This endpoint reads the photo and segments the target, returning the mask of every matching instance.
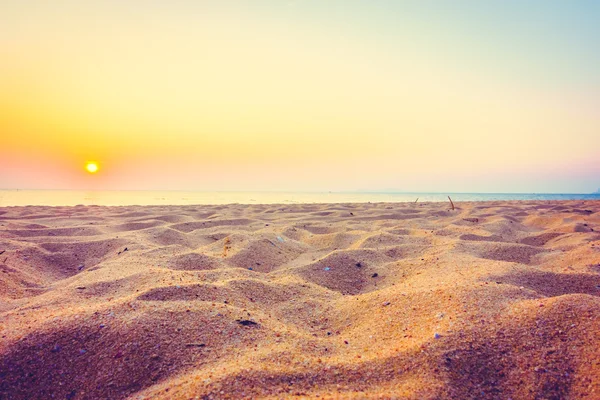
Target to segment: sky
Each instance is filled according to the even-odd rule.
[[[3,0],[0,4],[0,188],[114,190],[375,191],[588,193],[600,189],[600,23],[600,2],[575,0],[433,1],[428,0],[230,1],[137,1],[38,1]],[[100,168],[92,175],[84,167],[91,160]]]

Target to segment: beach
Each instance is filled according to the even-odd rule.
[[[134,399],[277,398],[536,399],[600,399],[600,201],[571,200],[567,201],[512,201],[456,202],[452,210],[450,202],[138,206],[0,207],[0,399]]]

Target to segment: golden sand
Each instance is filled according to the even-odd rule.
[[[99,207],[0,207],[0,399],[84,399],[297,398],[522,399],[600,398],[600,203],[596,201],[514,202],[458,203],[455,211],[442,203]]]

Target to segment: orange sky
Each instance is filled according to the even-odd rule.
[[[598,55],[589,51],[599,40],[599,30],[593,23],[598,7],[580,14],[559,3],[525,7],[513,4],[496,13],[492,4],[464,3],[452,10],[440,2],[273,2],[174,2],[168,5],[143,2],[7,2],[0,4],[0,135],[0,188],[240,190],[379,190],[519,192],[586,192],[598,189],[600,134]],[[86,161],[98,161],[101,170],[92,176],[84,171]]]

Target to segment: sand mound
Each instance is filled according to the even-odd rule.
[[[358,243],[358,247],[363,248],[375,248],[398,245],[404,243],[407,241],[405,237],[399,236],[384,232],[371,235],[365,238]]]
[[[224,291],[222,287],[211,285],[174,285],[176,286],[160,287],[154,288],[136,298],[139,300],[146,301],[208,301],[213,302],[217,301],[222,302],[226,302],[228,297],[232,297],[230,291]]]
[[[373,278],[370,266],[374,264],[389,261],[391,260],[384,255],[374,251],[362,250],[355,250],[353,251],[336,251],[313,263],[295,270],[295,272],[306,280],[335,291],[348,295],[360,293],[369,283],[369,279]]]
[[[296,258],[305,251],[306,247],[302,244],[293,240],[277,235],[259,234],[257,235],[234,235],[228,236],[222,240],[217,244],[210,247],[216,255],[221,253],[225,263],[233,267],[249,269],[259,272],[269,272]]]
[[[437,361],[441,371],[450,379],[444,391],[448,398],[582,398],[590,396],[591,385],[579,376],[581,369],[590,366],[589,360],[599,357],[600,352],[589,345],[595,341],[588,329],[595,332],[600,326],[597,322],[582,321],[573,313],[580,312],[587,316],[599,315],[590,299],[570,296],[543,303],[542,309],[539,302],[527,302],[519,304],[518,309],[508,313],[499,320],[504,325],[502,330],[482,324],[477,335],[467,334],[468,342],[460,337],[452,338],[459,346],[442,354],[443,359]],[[598,376],[598,371],[590,371],[590,376]],[[581,358],[581,352],[588,352],[586,356]]]
[[[114,232],[126,232],[138,230],[142,230],[159,226],[164,225],[164,222],[159,220],[154,221],[144,222],[131,222],[123,224],[119,224],[111,227]]]
[[[459,203],[450,211],[447,203],[391,204],[324,204],[115,207],[1,207],[0,211],[0,399],[81,399],[300,398],[521,399],[599,398],[600,392],[600,205],[596,202],[524,202]]]
[[[478,243],[466,244],[468,242],[464,242],[457,246],[457,248],[464,252],[472,254],[484,259],[525,264],[531,264],[535,262],[535,256],[546,251],[537,247],[517,244],[501,243],[488,243],[482,242]]]
[[[234,347],[238,341],[253,341],[263,335],[262,330],[243,327],[230,316],[225,316],[215,319],[212,315],[212,306],[203,306],[198,306],[192,310],[174,312],[163,308],[153,308],[142,314],[118,309],[85,316],[83,320],[67,320],[61,327],[38,332],[28,336],[26,341],[15,344],[0,360],[0,369],[2,376],[0,383],[0,393],[10,394],[9,398],[124,398],[147,387],[164,381],[180,372],[192,369],[194,365],[210,366],[236,354]],[[213,332],[223,332],[219,336]]]
[[[600,274],[556,273],[531,270],[514,272],[505,275],[493,276],[489,277],[490,280],[499,281],[532,290],[543,296],[551,297],[560,296],[568,294],[586,294],[596,296],[600,296]]]
[[[171,225],[171,228],[187,233],[191,232],[195,230],[207,229],[215,227],[224,226],[244,226],[249,224],[253,221],[249,219],[214,219],[208,220],[208,219],[203,221],[189,222]]]
[[[77,227],[69,228],[51,229],[44,227],[40,228],[36,225],[29,224],[23,227],[25,229],[11,230],[7,230],[6,232],[13,235],[24,237],[41,237],[56,236],[60,237],[63,236],[67,237],[82,236],[94,236],[102,233],[99,229],[92,227]]]
[[[477,241],[498,242],[504,242],[507,241],[500,236],[496,235],[491,235],[487,236],[474,234],[464,234],[460,236],[460,240]],[[529,243],[524,243],[527,244]]]
[[[563,236],[563,234],[561,233],[548,232],[543,234],[526,237],[520,240],[520,243],[532,246],[544,246],[548,242],[558,237]]]
[[[208,270],[217,268],[222,265],[221,260],[201,253],[187,253],[171,258],[168,263],[168,267],[172,269],[179,270]]]
[[[354,246],[364,235],[360,233],[343,232],[339,233],[312,235],[304,238],[304,242],[317,249],[333,251],[339,249],[347,249]]]

